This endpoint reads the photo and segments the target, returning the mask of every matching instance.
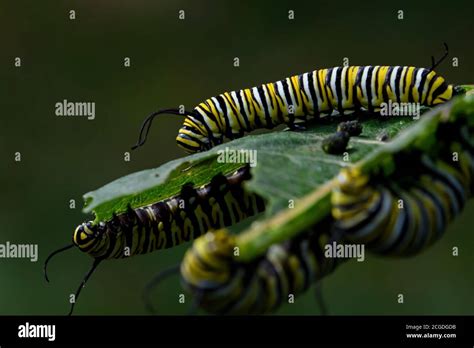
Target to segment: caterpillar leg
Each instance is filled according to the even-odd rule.
[[[305,120],[301,120],[303,121],[288,122],[287,124],[289,132],[290,131],[295,131],[297,132],[306,131],[307,127],[307,121]]]

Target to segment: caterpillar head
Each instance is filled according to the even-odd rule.
[[[201,129],[194,126],[190,126],[185,124],[180,130],[176,138],[178,146],[188,153],[194,153],[204,151],[211,147],[208,138],[203,135],[204,133]]]
[[[73,243],[82,251],[87,252],[94,249],[102,240],[104,232],[104,224],[102,223],[94,225],[91,221],[80,225],[75,229],[73,237]]]
[[[104,238],[106,228],[104,223],[100,223],[95,226],[91,220],[78,226],[75,231],[73,237],[73,243],[52,252],[46,259],[43,267],[45,279],[49,282],[47,271],[49,261],[56,255],[77,246],[80,250],[86,252],[95,258],[91,267],[83,279],[75,294],[75,301],[71,303],[71,308],[69,314],[70,316],[74,309],[75,304],[80,294],[82,289],[87,282],[89,278],[103,259],[101,255],[97,255],[103,248],[105,243],[111,239],[107,238]]]
[[[176,140],[179,146],[189,153],[193,153],[206,150],[222,141],[219,139],[212,136],[208,136],[208,130],[205,124],[202,115],[193,110],[194,111],[189,111],[178,109],[164,109],[150,114],[145,120],[142,125],[137,143],[132,148],[132,150],[141,146],[145,143],[154,118],[163,114],[168,114],[177,115],[185,118],[183,126],[180,130]]]
[[[341,169],[340,173],[338,174],[337,179],[339,185],[339,189],[344,192],[353,194],[355,195],[361,193],[366,187],[369,180],[369,176],[362,173],[359,167],[350,167]]]
[[[187,251],[180,267],[181,277],[181,283],[184,289],[196,299],[199,306],[205,310],[212,313],[223,313],[227,304],[238,300],[241,296],[239,289],[244,288],[244,276],[242,270],[237,267],[233,257],[233,252],[236,244],[233,235],[229,234],[227,230],[224,229],[213,232],[209,232],[196,240],[191,249]],[[223,298],[227,301],[218,301]]]
[[[429,86],[427,92],[425,101],[427,106],[432,106],[444,103],[451,99],[453,96],[453,85],[446,84],[445,79],[438,75],[434,70],[439,64],[445,60],[449,53],[448,45],[444,42],[445,51],[444,55],[436,61],[433,55],[431,58],[432,62],[431,68],[428,70],[428,74],[425,82],[426,84],[422,87]]]
[[[235,241],[232,235],[225,230],[220,230],[213,232],[209,232],[196,240],[191,249],[187,251],[181,264],[181,277],[182,285],[190,292],[212,292],[217,291],[228,282],[232,275],[233,248],[235,247]]]
[[[188,153],[193,153],[200,152],[208,150],[213,147],[222,143],[223,141],[222,137],[215,137],[211,134],[212,135],[207,135],[207,131],[204,126],[200,127],[187,125],[185,121],[184,126],[180,129],[178,135],[176,139],[178,145]]]
[[[443,78],[439,77],[442,81],[440,84],[434,83],[439,87],[434,87],[433,90],[432,94],[431,103],[432,106],[444,103],[448,101],[453,97],[454,93],[454,89],[453,85],[447,85]]]
[[[434,71],[431,71],[427,69],[423,69],[422,76],[426,77],[425,81],[420,86],[419,97],[419,101],[426,106],[434,106],[440,104],[445,103],[450,100],[453,96],[454,92],[453,86],[446,83],[445,79]]]

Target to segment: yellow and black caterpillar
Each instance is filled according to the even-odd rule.
[[[371,251],[378,254],[400,256],[416,254],[423,250],[441,237],[448,223],[459,214],[468,198],[472,196],[474,185],[474,149],[465,134],[446,147],[444,155],[433,160],[426,155],[420,155],[414,159],[405,158],[399,159],[397,175],[401,177],[396,180],[387,180],[379,178],[370,178],[366,175],[362,175],[356,168],[343,169],[339,176],[340,186],[332,193],[332,213],[335,220],[334,231],[344,236],[344,240],[354,243],[362,243]],[[458,161],[453,161],[453,152],[459,156]]]
[[[343,259],[330,259],[324,257],[324,247],[329,241],[329,233],[323,229],[316,228],[299,236],[293,240],[271,246],[263,257],[248,263],[238,263],[233,256],[235,245],[234,237],[225,230],[220,230],[213,233],[208,233],[195,241],[191,249],[187,251],[181,265],[181,283],[184,289],[195,296],[198,300],[200,307],[213,314],[264,314],[275,310],[284,302],[288,302],[290,294],[296,296],[305,291],[316,281],[331,273]]]
[[[319,280],[334,269],[343,259],[326,258],[323,249],[330,240],[354,244],[363,244],[370,251],[383,255],[409,256],[421,252],[442,236],[448,223],[461,211],[466,201],[474,191],[474,148],[467,135],[466,126],[455,125],[456,132],[435,158],[430,158],[416,150],[400,154],[395,160],[398,165],[394,173],[388,178],[362,174],[357,166],[344,168],[339,175],[339,183],[332,193],[332,213],[331,228],[318,224],[309,232],[304,232],[296,238],[281,245],[271,246],[263,257],[248,263],[240,262],[233,255],[236,240],[224,230],[207,234],[195,241],[192,248],[186,254],[181,265],[181,280],[183,287],[197,299],[201,307],[210,313],[225,314],[263,314],[275,309],[292,294],[296,296],[307,289],[311,283]],[[460,156],[456,162],[452,160],[454,150]]]
[[[350,66],[316,70],[287,78],[279,81],[237,91],[227,92],[208,99],[198,105],[191,111],[180,111],[176,109],[161,110],[150,115],[143,123],[138,142],[133,148],[143,145],[145,141],[153,120],[157,115],[166,113],[185,116],[184,123],[176,139],[179,146],[191,153],[207,150],[223,142],[224,138],[233,139],[241,137],[247,132],[260,128],[271,128],[284,123],[291,129],[303,129],[308,114],[317,118],[323,115],[329,115],[336,109],[341,115],[362,109],[370,111],[378,110],[382,103],[390,101],[401,103],[417,103],[424,106],[433,106],[449,101],[456,92],[454,86],[446,84],[445,79],[432,70],[447,56],[447,45],[446,54],[437,62],[433,60],[431,69],[403,66]]]
[[[101,261],[107,259],[118,259],[151,252],[161,249],[169,248],[198,237],[208,231],[235,224],[244,219],[263,211],[265,207],[263,199],[259,196],[249,192],[242,187],[243,182],[250,179],[250,168],[246,166],[227,176],[220,174],[213,177],[210,183],[199,188],[194,188],[191,184],[183,186],[179,195],[146,206],[133,209],[129,208],[126,212],[115,215],[110,221],[95,224],[91,221],[83,223],[76,228],[73,237],[73,243],[52,253],[45,262],[44,268],[46,279],[48,279],[46,271],[49,260],[58,253],[75,246],[95,259],[93,265],[85,277],[76,295],[76,300],[82,287]]]
[[[243,189],[242,182],[250,179],[250,172],[247,166],[228,176],[220,175],[214,176],[209,184],[196,189],[189,185],[184,185],[179,195],[147,206],[129,210],[122,214],[115,215],[112,220],[94,225],[90,222],[79,225],[74,232],[73,242],[82,251],[97,259],[122,258],[176,246],[182,243],[196,238],[209,230],[233,225],[246,218],[264,210],[264,202],[260,197]],[[123,254],[127,247],[130,255]]]

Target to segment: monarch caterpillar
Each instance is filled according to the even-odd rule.
[[[76,301],[82,288],[101,261],[107,259],[117,259],[151,252],[156,250],[173,247],[197,237],[211,229],[216,229],[234,224],[265,209],[264,202],[260,196],[248,192],[242,188],[243,182],[250,179],[250,168],[246,166],[227,176],[220,174],[213,177],[210,183],[199,188],[193,188],[192,184],[184,185],[179,195],[146,206],[133,209],[129,208],[126,212],[116,215],[109,221],[95,224],[91,221],[83,223],[76,228],[73,237],[73,243],[50,254],[44,263],[44,273],[47,281],[47,266],[50,259],[58,253],[76,246],[81,250],[94,258],[93,265],[87,273],[77,291],[75,297]],[[73,302],[70,314],[75,306]]]
[[[448,56],[448,48],[445,43],[446,52],[436,63],[433,56],[431,69],[404,66],[362,66],[338,67],[316,70],[287,78],[279,81],[237,91],[227,92],[208,99],[198,105],[191,111],[168,109],[157,111],[148,116],[143,123],[137,143],[131,149],[142,146],[145,142],[154,118],[161,114],[172,114],[186,117],[176,139],[179,146],[189,153],[207,150],[223,142],[224,138],[233,139],[241,137],[247,132],[260,128],[270,129],[281,124],[286,124],[291,130],[303,129],[308,114],[318,118],[323,115],[329,115],[336,109],[341,115],[361,109],[371,112],[379,109],[382,103],[390,101],[418,103],[425,106],[434,106],[450,100],[454,94],[461,93],[451,85],[446,84],[445,79],[433,70]]]
[[[267,251],[265,255],[249,264],[237,262],[233,256],[233,250],[235,246],[234,237],[224,230],[206,234],[195,241],[191,249],[187,251],[181,265],[181,282],[184,289],[193,294],[198,298],[200,306],[209,312],[217,314],[263,314],[273,311],[288,299],[289,295],[296,295],[307,290],[310,285],[333,271],[343,259],[333,259],[324,257],[324,247],[329,240],[329,234],[322,229],[318,231],[314,229],[282,244],[272,245]]]
[[[201,307],[210,313],[225,314],[260,314],[272,311],[291,293],[295,294],[305,291],[312,281],[319,280],[333,270],[342,259],[332,260],[322,253],[326,241],[335,240],[366,245],[370,251],[384,255],[412,255],[418,253],[440,238],[449,222],[459,213],[474,187],[474,149],[467,136],[467,129],[463,127],[459,138],[452,138],[434,161],[415,150],[399,153],[396,161],[413,167],[398,166],[393,175],[382,183],[381,177],[362,174],[358,166],[343,168],[339,176],[339,184],[332,194],[332,213],[331,228],[324,228],[318,223],[311,232],[306,232],[282,245],[271,246],[264,257],[248,263],[239,262],[233,255],[235,239],[223,230],[213,234],[207,234],[195,241],[192,248],[186,254],[181,265],[181,278],[183,287],[197,298]],[[459,151],[459,162],[450,162],[447,156],[452,149]],[[398,209],[396,205],[398,198],[403,198],[405,205],[403,209]]]
[[[361,174],[357,167],[343,169],[338,178],[340,184],[331,196],[335,231],[343,235],[345,240],[355,243],[364,243],[371,252],[387,255],[412,255],[418,253],[441,237],[447,225],[462,209],[467,199],[472,195],[474,182],[474,149],[465,134],[461,136],[462,145],[456,141],[446,147],[443,155],[434,160],[425,155],[415,156],[411,158],[403,157],[399,159],[397,175],[402,177],[395,180],[384,181]],[[449,153],[446,149],[457,149],[459,153],[458,162],[448,158],[453,152]]]

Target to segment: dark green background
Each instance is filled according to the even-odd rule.
[[[202,100],[227,90],[244,88],[318,68],[342,65],[342,57],[348,57],[352,65],[404,65],[429,66],[431,54],[441,55],[443,41],[449,44],[452,56],[459,57],[459,68],[453,68],[449,61],[437,69],[451,83],[474,83],[474,60],[472,44],[474,6],[471,1],[388,2],[370,1],[346,2],[330,1],[2,1],[0,16],[1,39],[0,60],[1,115],[0,134],[1,178],[0,243],[39,243],[40,260],[36,264],[26,260],[0,259],[0,314],[62,314],[68,311],[67,295],[75,289],[92,260],[75,249],[52,261],[50,272],[51,284],[45,284],[42,273],[42,262],[50,251],[69,242],[75,226],[88,218],[80,212],[83,194],[127,173],[153,167],[183,155],[174,140],[182,119],[170,116],[155,122],[148,144],[132,154],[131,162],[123,162],[123,154],[135,141],[141,120],[154,109],[184,104],[189,109]],[[474,207],[472,202],[450,228],[446,237],[420,256],[403,260],[383,259],[371,256],[363,263],[351,262],[341,266],[324,284],[326,300],[332,314],[474,314],[473,288],[474,238],[472,234]],[[158,271],[180,261],[186,246],[121,261],[105,262],[84,289],[76,309],[77,314],[145,314],[139,295],[144,284]],[[155,301],[162,314],[185,314],[187,305],[178,305],[179,277],[172,277],[156,293]],[[96,119],[56,117],[54,104],[63,100],[96,102]],[[319,313],[311,290],[293,305],[284,307],[279,313],[294,314]],[[405,294],[405,305],[396,304],[397,293]],[[22,68],[15,68],[13,64],[16,55],[22,58]],[[131,57],[132,67],[123,68],[123,57]],[[177,20],[179,9],[186,10],[186,21]],[[460,257],[451,257],[452,246],[459,246]],[[76,21],[68,20],[69,9],[76,9]],[[22,153],[21,163],[13,162],[16,150]],[[77,200],[77,210],[69,209],[69,199]],[[295,21],[287,20],[288,10],[295,10]],[[404,10],[405,20],[397,20],[397,9]],[[240,68],[233,68],[233,57],[240,57]]]

